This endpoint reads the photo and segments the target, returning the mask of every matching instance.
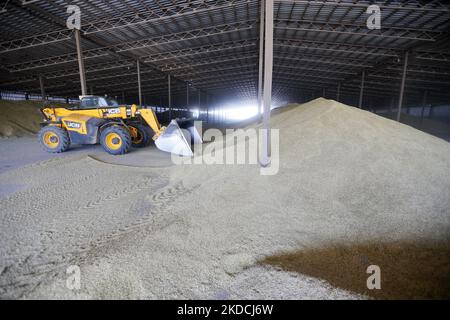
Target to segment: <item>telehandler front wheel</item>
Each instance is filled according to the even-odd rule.
[[[67,150],[70,146],[70,138],[66,130],[57,126],[44,126],[39,132],[39,141],[44,150],[51,153],[61,153]]]
[[[132,140],[132,146],[135,148],[141,148],[145,147],[149,145],[152,139],[151,133],[150,129],[145,126],[141,124],[130,124],[132,125],[128,125],[130,132]]]
[[[132,143],[130,134],[125,127],[114,125],[109,127],[108,127],[102,131],[100,138],[100,142],[103,147],[105,151],[113,155],[119,155],[124,154],[128,152],[130,148]]]

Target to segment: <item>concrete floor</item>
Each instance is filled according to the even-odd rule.
[[[46,160],[77,155],[83,156],[88,155],[100,161],[113,164],[136,167],[146,167],[155,168],[168,167],[173,165],[170,154],[158,150],[154,145],[141,149],[132,149],[127,155],[115,156],[106,153],[100,145],[74,145],[66,152],[59,154],[54,154],[48,153],[41,149],[36,137],[24,137],[20,138],[0,139],[0,174],[12,170]],[[25,188],[26,184],[12,184],[7,181],[0,181],[0,197],[19,191]]]
[[[154,145],[141,149],[132,149],[127,155],[115,156],[107,154],[100,145],[74,145],[66,152],[59,154],[54,154],[48,153],[41,149],[36,137],[25,137],[19,138],[0,139],[0,174],[4,172],[37,162],[43,161],[57,157],[63,157],[77,155],[88,155],[93,157],[98,160],[108,163],[141,167],[166,167],[172,165],[170,154],[158,150]]]

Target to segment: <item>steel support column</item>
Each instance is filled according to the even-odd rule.
[[[45,101],[46,99],[46,97],[44,85],[44,77],[41,75],[39,75],[40,89],[41,91],[42,101]]]
[[[258,113],[256,114],[262,114],[262,90],[263,80],[264,58],[264,30],[265,26],[264,22],[265,18],[265,0],[261,0],[260,17],[260,32],[259,55],[259,60],[258,83],[258,90],[257,94],[258,94],[257,100],[258,106]]]
[[[408,67],[409,53],[407,50],[405,53],[403,67],[402,78],[400,90],[399,100],[398,104],[397,121],[400,122],[401,118],[401,111],[403,103],[405,86],[406,81],[407,69]]]
[[[392,96],[391,101],[389,108],[389,113],[392,114],[393,117],[393,112],[395,111],[393,111],[395,107],[395,96]]]
[[[81,41],[80,30],[76,29],[75,30],[75,36],[77,52],[78,61],[80,78],[81,88],[81,94],[86,96],[87,92],[85,70],[83,54],[82,50]]]
[[[265,30],[264,61],[264,103],[263,124],[262,128],[265,129],[265,133],[262,138],[262,149],[260,162],[262,166],[268,166],[270,162],[270,117],[272,98],[272,83],[273,61],[273,20],[274,0],[265,0]]]
[[[423,122],[425,110],[427,104],[428,96],[428,92],[426,91],[424,91],[424,95],[423,98],[421,114],[420,127],[422,127],[423,126]]]
[[[365,80],[366,75],[366,71],[364,70],[363,69],[362,73],[360,89],[359,101],[358,106],[360,108],[362,108],[364,92]]]
[[[186,83],[186,108],[189,108],[189,83]]]
[[[140,62],[138,59],[136,64],[137,66],[138,88],[138,96],[139,106],[142,106],[142,95],[141,78]]]
[[[338,103],[340,100],[341,84],[342,83],[338,83],[337,87],[337,91],[336,100]]]
[[[208,106],[209,101],[209,97],[207,93],[206,94],[206,122],[209,122],[209,104]]]
[[[171,87],[171,76],[169,73],[168,78],[168,103],[169,111],[169,115],[170,121],[172,118],[172,104]]]

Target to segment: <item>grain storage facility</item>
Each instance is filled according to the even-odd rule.
[[[447,1],[259,0],[94,0],[90,1],[10,0],[0,3],[0,298],[57,299],[446,299],[450,298],[450,6]],[[67,277],[81,269],[81,286],[67,284]]]

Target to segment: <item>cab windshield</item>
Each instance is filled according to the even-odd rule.
[[[109,98],[106,98],[106,103],[107,101],[108,106],[113,107],[118,107],[119,105],[117,101],[113,99]]]
[[[80,109],[86,109],[111,107],[117,107],[119,106],[116,100],[108,98],[100,97],[85,97],[81,100],[80,105]]]

